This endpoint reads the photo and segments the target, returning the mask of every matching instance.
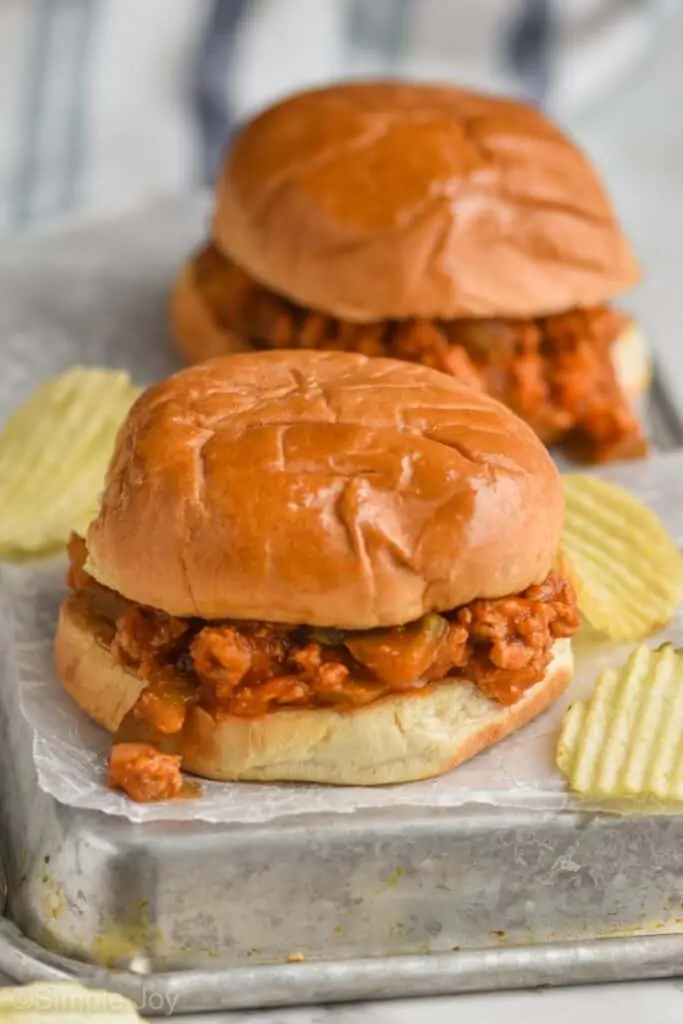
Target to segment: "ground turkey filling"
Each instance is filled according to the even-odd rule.
[[[446,321],[387,321],[365,324],[346,322],[298,306],[260,285],[210,245],[199,253],[194,264],[195,281],[216,322],[248,339],[256,348],[304,348],[355,351],[371,356],[386,356],[418,362],[459,377],[497,397],[528,422],[548,444],[560,439],[570,442],[575,454],[591,462],[643,455],[645,448],[641,427],[617,381],[610,350],[626,325],[626,317],[604,305],[531,320],[465,319]]]
[[[197,703],[211,713],[253,717],[284,708],[334,708],[345,710],[363,706],[390,695],[418,691],[445,680],[471,679],[485,695],[504,705],[512,704],[542,678],[551,659],[554,640],[572,636],[580,625],[573,586],[558,572],[551,572],[544,582],[515,595],[495,600],[477,600],[444,614],[431,613],[406,626],[357,632],[236,620],[208,622],[193,618],[179,618],[129,601],[97,584],[85,570],[86,548],[82,539],[74,537],[70,544],[69,586],[88,600],[92,612],[107,623],[107,639],[118,662],[149,683],[132,712],[165,735],[181,731],[189,707]]]

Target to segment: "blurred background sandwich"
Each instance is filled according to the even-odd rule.
[[[630,402],[647,387],[649,368],[646,345],[636,324],[607,302],[637,282],[638,268],[596,173],[574,144],[530,105],[444,86],[387,82],[343,84],[296,95],[261,114],[240,133],[227,158],[218,188],[211,242],[190,261],[176,285],[172,307],[173,331],[184,354],[192,361],[251,347],[336,349],[417,361],[460,377],[496,396],[524,418],[547,443],[568,439],[591,462],[643,454],[645,441]]]

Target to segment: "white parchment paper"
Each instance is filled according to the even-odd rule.
[[[561,716],[569,702],[588,695],[599,668],[624,658],[627,648],[576,643],[577,670],[571,690],[534,723],[448,775],[425,782],[378,788],[333,788],[298,785],[223,784],[205,783],[202,799],[140,806],[106,788],[106,759],[111,737],[91,723],[60,687],[52,666],[52,643],[58,606],[65,592],[63,563],[53,563],[37,568],[2,568],[2,584],[10,595],[8,621],[0,621],[0,643],[14,645],[16,673],[0,679],[0,688],[18,685],[22,710],[33,732],[33,749],[40,787],[63,803],[124,816],[134,821],[199,819],[211,822],[261,822],[284,816],[329,812],[340,813],[405,806],[452,808],[471,803],[556,809],[570,804],[563,782],[554,767],[554,750]],[[168,287],[173,274],[204,229],[205,205],[167,203],[103,225],[87,226],[9,247],[0,254],[0,328],[6,372],[0,381],[0,417],[32,390],[40,380],[77,362],[129,368],[137,382],[146,383],[177,367],[167,332]],[[611,470],[605,474],[625,484],[654,506],[680,542],[683,538],[683,452]],[[651,643],[667,638],[683,645],[683,618],[679,615],[673,625]]]

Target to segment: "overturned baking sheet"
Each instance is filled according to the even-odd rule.
[[[31,603],[32,577],[4,573],[0,602],[0,847],[9,889],[5,920],[0,922],[0,970],[20,979],[67,976],[120,990],[138,1000],[147,1013],[259,1006],[678,974],[683,950],[683,816],[618,816],[605,809],[589,811],[567,799],[551,758],[560,704],[540,722],[443,781],[349,795],[304,787],[253,787],[239,787],[242,814],[184,820],[128,821],[117,807],[95,810],[101,763],[91,749],[95,802],[48,784],[49,749],[40,751],[17,670],[37,664],[46,645],[60,589],[48,570],[49,586]],[[176,367],[166,339],[165,306],[168,279],[199,229],[202,205],[172,206],[19,246],[6,263],[0,253],[0,328],[10,356],[0,398],[2,411],[29,392],[37,380],[77,361],[129,367],[142,384]],[[678,538],[683,539],[683,456],[672,453],[608,471],[656,506]],[[645,412],[655,449],[662,454],[683,445],[680,418],[667,398],[665,368],[658,368]],[[575,697],[589,685],[599,665],[617,652],[604,648],[579,650]],[[485,784],[487,756],[501,775],[527,775],[511,797]],[[19,637],[10,634],[19,594],[24,602]],[[665,635],[683,644],[683,620]],[[50,690],[42,690],[37,705],[45,705]],[[527,777],[533,747],[533,781]]]

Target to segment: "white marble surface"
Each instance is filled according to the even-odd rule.
[[[680,1024],[683,1020],[683,982],[663,982],[646,985],[627,984],[563,990],[464,996],[449,998],[410,1000],[306,1009],[261,1011],[199,1017],[177,1018],[185,1024],[286,1024],[549,1024],[603,1024],[606,1013],[619,1024]]]
[[[605,1013],[620,1024],[680,1024],[683,1019],[683,981],[676,980],[511,993],[479,994],[431,999],[419,999],[295,1008],[180,1016],[172,1019],[180,1024],[424,1024],[556,1024],[604,1024]],[[0,986],[12,983],[0,975]]]
[[[424,1024],[523,1024],[578,1024],[603,1024],[606,1010],[618,1024],[680,1024],[683,1019],[683,980],[612,985],[512,993],[479,994],[430,999],[419,999],[295,1008],[180,1016],[172,1019],[180,1024]],[[0,986],[12,983],[0,975]]]

